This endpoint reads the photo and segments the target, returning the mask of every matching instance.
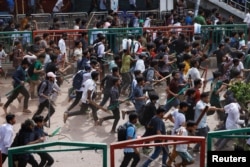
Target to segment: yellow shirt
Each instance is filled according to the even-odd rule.
[[[189,62],[186,61],[182,62],[185,64],[184,72],[185,76],[190,68],[190,66]]]

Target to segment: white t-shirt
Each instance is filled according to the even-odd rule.
[[[242,71],[244,68],[244,66],[242,62],[240,60],[238,67],[237,65],[237,70]]]
[[[80,29],[79,28],[79,26],[78,25],[74,25],[73,29],[76,30]]]
[[[4,50],[3,48],[1,52],[0,50],[0,67],[2,67],[2,59],[4,59],[7,55]]]
[[[189,77],[190,74],[192,80],[194,81],[196,79],[201,79],[200,73],[198,69],[193,67],[189,69],[186,76]]]
[[[183,123],[187,122],[186,121],[185,116],[182,112],[181,114],[178,109],[176,109],[172,112],[171,113],[171,114],[174,119],[174,127],[172,131],[172,135],[174,135],[177,129],[181,127]]]
[[[138,59],[135,66],[135,70],[140,70],[142,74],[145,70],[145,66],[144,61],[143,59]]]
[[[228,114],[226,121],[226,129],[236,129],[240,128],[239,124],[244,124],[244,120],[240,120],[240,110],[241,108],[239,104],[237,103],[231,103],[225,106],[224,107],[225,113],[229,113]]]
[[[85,81],[83,90],[82,99],[81,98],[82,103],[87,103],[88,93],[88,91],[92,91],[91,97],[92,96],[93,96],[94,91],[95,93],[96,87],[96,83],[93,81],[95,80],[89,79]]]
[[[13,126],[10,124],[7,123],[0,126],[0,149],[2,153],[7,154],[8,154],[8,149],[11,145],[13,141],[14,137],[14,135]]]
[[[176,151],[181,152],[186,152],[187,150],[188,145],[186,144],[177,144],[176,147]],[[177,132],[177,136],[178,134],[178,133],[182,135],[179,136],[188,136],[188,133],[185,127],[181,126],[180,128],[176,130]]]

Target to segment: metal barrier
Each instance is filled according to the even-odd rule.
[[[250,138],[250,135],[245,134],[248,133],[250,133],[250,128],[243,128],[239,129],[229,130],[225,130],[209,132],[207,138],[207,151],[212,151],[212,146],[213,138]]]
[[[151,41],[153,41],[156,37],[156,33],[160,31],[161,32],[163,33],[163,36],[168,37],[172,34],[175,33],[179,34],[180,33],[184,34],[187,38],[189,42],[193,40],[192,39],[194,31],[194,26],[167,26],[162,27],[151,27],[143,28],[144,33],[145,31],[148,32],[148,36]]]
[[[154,15],[154,19],[160,19],[160,15],[159,10],[146,10],[148,11],[127,11],[128,14],[134,15],[135,12],[141,13],[140,14],[140,19],[144,19],[142,20],[146,19],[148,13],[149,14],[150,13]]]
[[[102,20],[104,20],[108,14],[108,12],[104,12],[106,11],[102,12],[91,12],[89,16],[89,20],[86,27],[88,29],[95,27],[96,23]]]
[[[97,38],[97,34],[100,33],[104,34],[106,37],[106,41],[107,39],[110,48],[114,53],[118,53],[121,49],[121,47],[122,39],[126,38],[130,35],[135,35],[133,36],[142,35],[142,28],[110,28],[108,29],[89,29],[88,32],[89,42],[91,45],[96,38]]]
[[[19,154],[32,153],[52,152],[61,152],[72,151],[76,151],[81,150],[79,151],[90,150],[102,150],[103,152],[103,160],[102,158],[103,163],[102,167],[108,167],[107,158],[107,145],[105,144],[98,143],[94,143],[74,142],[65,142],[58,141],[54,142],[50,142],[38,144],[22,146],[18,147],[13,147],[8,149],[8,165],[9,167],[13,167],[13,155]],[[60,149],[61,148],[55,149],[56,148],[47,150],[44,148],[48,147],[52,147],[54,146],[65,146],[68,148]]]
[[[38,14],[31,14],[31,16],[32,20],[36,20],[37,24],[39,29],[47,29],[50,27],[48,26],[52,21],[52,17],[50,13],[40,13]],[[17,14],[16,17],[17,22],[19,22],[24,18],[27,16],[24,14]]]
[[[33,37],[39,36],[42,37],[44,33],[49,33],[50,35],[50,39],[55,41],[57,44],[60,39],[62,35],[62,33],[67,33],[68,36],[66,41],[65,42],[68,49],[68,54],[66,55],[71,56],[73,54],[73,50],[75,45],[75,40],[76,40],[80,39],[82,31],[83,32],[88,30],[78,30],[68,29],[66,30],[41,30],[33,31]]]
[[[14,16],[12,15],[7,14],[5,15],[0,14],[0,20],[4,21],[3,22],[3,27],[7,26],[9,23],[9,21],[14,20]]]
[[[172,145],[181,144],[196,143],[200,143],[201,146],[200,151],[200,167],[205,167],[205,138],[203,137],[194,137],[190,136],[186,137],[182,136],[166,135],[153,135],[155,136],[146,137],[142,137],[144,138],[134,140],[130,140],[119,142],[111,143],[110,146],[110,166],[113,167],[118,166],[116,165],[115,164],[115,149],[131,148],[146,147],[155,146]],[[159,143],[155,143],[143,144],[145,143],[152,142],[156,140],[164,141],[168,141],[166,142]]]
[[[209,41],[211,41],[213,45],[211,50],[215,50],[222,41],[224,41],[224,37],[231,37],[232,33],[235,32],[239,33],[240,32],[244,32],[245,34],[245,39],[247,42],[247,36],[248,32],[247,31],[248,29],[246,24],[225,24],[223,25],[202,25],[201,28],[201,33],[202,41],[201,41],[204,45]]]
[[[20,41],[23,45],[28,46],[26,45],[32,44],[33,40],[32,36],[32,32],[30,31],[9,31],[11,32],[5,31],[7,32],[0,32],[0,43],[3,44],[4,48],[6,53],[9,53],[11,51],[15,41]]]

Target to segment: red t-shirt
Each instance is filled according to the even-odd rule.
[[[200,99],[200,91],[201,90],[197,89],[195,91],[195,103],[197,103]]]
[[[171,91],[176,94],[177,94],[179,90],[179,85],[178,87],[179,83],[178,80],[174,79],[172,79],[168,87],[169,87],[170,91]],[[172,99],[170,98],[174,97],[172,94],[168,94],[167,97],[167,99]]]

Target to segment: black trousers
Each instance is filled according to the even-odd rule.
[[[1,153],[2,159],[2,165],[4,163],[8,155]]]
[[[18,167],[26,167],[27,165],[28,164],[29,164],[33,167],[38,167],[38,163],[37,162],[34,158],[33,155],[29,154],[30,155],[26,155],[29,157],[23,156],[19,156],[18,161]]]
[[[46,164],[46,166],[50,166],[54,163],[54,159],[47,153],[46,152],[42,153],[38,153],[39,157],[40,155],[41,161],[39,165],[39,167],[44,167]]]
[[[74,102],[69,106],[68,111],[70,111],[72,109],[78,104],[82,97],[82,93],[84,92],[80,91],[76,91],[76,96]]]
[[[14,91],[8,99],[9,100],[5,103],[4,108],[7,108],[9,105],[10,104],[16,99],[20,92],[24,97],[24,103],[23,108],[26,109],[28,108],[28,101],[30,96],[28,91],[27,90],[24,86],[22,86],[20,87]]]
[[[115,119],[114,120],[112,128],[112,131],[115,131],[117,125],[120,119],[120,113],[119,108],[115,108],[117,109],[112,110],[113,116],[108,116],[103,118],[103,121],[111,119]]]
[[[32,120],[36,115],[40,115],[44,109],[46,107],[47,107],[49,111],[48,112],[47,116],[45,117],[44,122],[47,122],[52,115],[54,114],[55,110],[53,106],[49,101],[50,100],[45,100],[45,101],[39,104],[38,109],[35,114],[34,113]]]
[[[139,154],[133,153],[135,152],[129,153],[125,153],[124,151],[124,158],[120,166],[121,167],[127,167],[129,164],[132,158],[133,160],[131,166],[132,167],[136,167],[138,163],[140,160],[140,158]]]

